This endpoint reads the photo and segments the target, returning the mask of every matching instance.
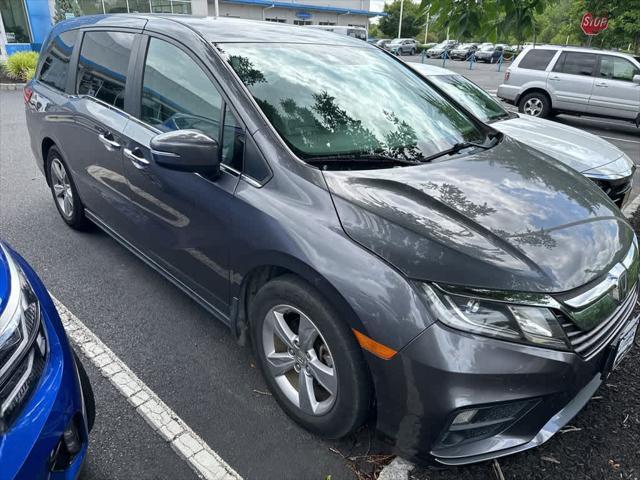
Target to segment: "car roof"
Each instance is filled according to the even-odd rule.
[[[233,42],[260,43],[280,43],[311,44],[346,45],[374,48],[361,40],[345,35],[338,34],[321,29],[271,22],[223,17],[196,17],[185,15],[146,14],[110,14],[104,15],[83,16],[61,22],[56,27],[61,30],[98,25],[102,28],[111,26],[116,27],[121,26],[128,21],[145,21],[152,25],[164,22],[170,22],[174,24],[180,24],[198,33],[208,41],[212,43],[229,43]]]
[[[429,76],[450,75],[458,75],[457,73],[447,69],[427,64],[411,62],[407,62],[408,65],[419,73],[423,75]]]
[[[550,49],[566,51],[611,55],[623,57],[630,59],[634,59],[633,55],[628,54],[623,52],[619,52],[593,47],[569,46],[564,45],[544,44],[536,44],[535,46],[531,45],[526,46],[524,50],[535,49]]]

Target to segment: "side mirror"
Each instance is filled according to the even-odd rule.
[[[150,143],[152,156],[157,164],[166,168],[176,170],[203,173],[216,176],[220,172],[219,146],[217,141],[196,130],[185,129],[162,133],[152,138]]]
[[[640,74],[637,74],[633,76],[632,81],[637,84],[640,84]]]

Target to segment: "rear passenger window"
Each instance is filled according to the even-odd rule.
[[[81,95],[89,95],[123,110],[128,66],[135,35],[131,33],[117,32],[100,32],[85,32],[83,39],[78,64],[77,87],[77,93]]]
[[[536,70],[545,70],[551,60],[556,54],[557,50],[543,49],[530,49],[525,55],[519,63],[517,68],[522,68]]]
[[[619,57],[607,56],[601,56],[600,71],[600,76],[611,79],[627,81],[632,81],[634,75],[640,74],[640,70],[635,67],[632,63],[625,59]]]
[[[52,40],[45,55],[40,72],[39,81],[61,91],[65,91],[68,74],[70,58],[75,44],[78,32],[75,30],[63,32]]]
[[[558,61],[554,67],[554,71],[568,74],[589,76],[593,75],[596,67],[597,57],[595,54],[575,52],[563,52]]]
[[[201,68],[190,56],[172,44],[155,38],[150,38],[144,71],[141,110],[141,120],[163,131],[187,129],[198,129],[215,140],[220,139],[220,125],[222,98],[215,87]]]

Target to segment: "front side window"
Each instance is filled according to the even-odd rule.
[[[31,43],[29,25],[26,14],[24,0],[0,0],[0,18],[3,24],[6,36],[7,43]]]
[[[610,56],[602,56],[600,63],[600,76],[614,80],[631,81],[635,75],[640,74],[640,70],[629,61],[623,58]]]
[[[343,155],[381,155],[402,161],[418,162],[465,141],[484,142],[487,137],[469,117],[422,80],[420,76],[407,67],[399,67],[396,61],[377,49],[320,45],[256,44],[225,44],[221,46],[231,65],[248,88],[266,116],[285,141],[299,157],[303,158]]]
[[[460,75],[433,75],[428,78],[442,89],[459,103],[468,109],[478,118],[484,122],[489,122],[510,117],[509,113],[495,100],[490,95],[473,83]]]
[[[597,61],[597,57],[596,54],[576,52],[563,52],[557,63],[554,67],[554,71],[568,74],[590,76],[594,73]]]
[[[65,90],[69,67],[70,58],[75,44],[78,32],[75,30],[63,32],[52,40],[44,58],[40,72],[39,79],[41,82],[61,91]]]
[[[224,114],[224,123],[221,146],[222,146],[221,159],[222,163],[231,167],[238,171],[243,171],[243,165],[244,137],[244,131],[240,123],[227,105]]]
[[[189,55],[179,48],[162,40],[150,38],[144,70],[140,120],[164,132],[185,129],[196,129],[216,140],[220,137],[220,125],[222,102],[222,97],[203,70]]]
[[[130,33],[118,32],[91,31],[84,34],[78,63],[77,86],[77,94],[82,95],[88,95],[123,110],[128,67],[135,34]]]
[[[519,68],[521,68],[544,71],[553,57],[556,55],[557,50],[543,49],[532,49],[527,52],[518,65]]]

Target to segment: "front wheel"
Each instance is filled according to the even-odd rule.
[[[549,117],[551,110],[551,105],[548,97],[544,93],[538,92],[531,92],[522,97],[518,103],[519,112],[536,117],[545,118]]]
[[[372,401],[372,391],[368,371],[358,344],[352,332],[339,317],[330,304],[310,285],[291,275],[286,275],[272,280],[260,289],[250,306],[252,339],[257,362],[272,393],[285,412],[295,421],[308,430],[325,438],[340,438],[354,431],[367,419]]]

